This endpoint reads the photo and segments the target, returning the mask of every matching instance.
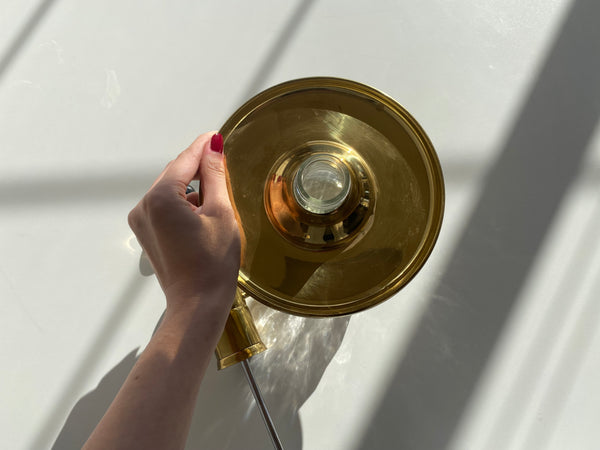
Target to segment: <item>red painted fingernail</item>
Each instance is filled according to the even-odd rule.
[[[223,151],[223,136],[219,133],[217,133],[212,136],[211,141],[210,148],[211,150],[220,153],[224,152]]]

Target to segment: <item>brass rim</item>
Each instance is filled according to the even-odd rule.
[[[444,207],[444,186],[441,166],[432,144],[420,125],[402,106],[385,94],[367,85],[344,79],[328,77],[316,77],[288,81],[265,90],[248,101],[235,112],[221,128],[230,176],[230,196],[237,207],[247,240],[245,261],[255,258],[250,264],[243,262],[237,282],[245,292],[265,304],[288,313],[307,316],[333,316],[353,313],[373,306],[389,298],[409,282],[422,267],[432,251],[440,231]],[[314,109],[351,124],[344,138],[366,139],[363,134],[372,133],[371,142],[364,146],[371,161],[381,145],[392,166],[397,163],[399,174],[411,180],[394,180],[383,163],[374,163],[378,171],[374,176],[387,175],[376,183],[374,194],[385,199],[391,192],[396,200],[382,201],[373,209],[370,224],[358,238],[336,249],[292,248],[277,240],[286,241],[280,230],[276,231],[265,207],[259,208],[259,201],[264,205],[267,180],[274,162],[291,149],[272,146],[274,129],[285,137],[284,127],[270,123],[281,117],[289,100],[295,106],[288,111],[293,111],[306,105],[307,111]],[[287,265],[284,271],[292,272],[305,264],[310,275],[296,276],[292,283],[276,285],[266,273],[280,270],[279,266],[284,259]],[[355,291],[339,281],[327,281],[327,277],[343,280],[346,270],[354,277]],[[262,246],[277,247],[276,257],[256,257]],[[301,294],[306,276],[314,286],[309,294]],[[384,267],[387,275],[379,280],[373,265]],[[350,253],[357,255],[355,267],[343,258]],[[268,143],[264,144],[259,127],[269,130]],[[386,233],[400,238],[404,243],[397,243],[398,239],[386,243]],[[342,106],[328,100],[341,98]],[[340,141],[334,132],[327,138]],[[263,182],[256,181],[263,173],[267,175]],[[402,196],[418,198],[411,203]],[[324,266],[322,278],[315,277]],[[300,293],[297,298],[293,295],[296,288]],[[399,220],[393,214],[405,215]],[[415,185],[418,192],[409,192]],[[314,292],[323,292],[320,299]],[[317,141],[323,136],[314,136]]]

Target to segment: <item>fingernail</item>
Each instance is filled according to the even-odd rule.
[[[224,152],[223,151],[223,136],[219,133],[217,133],[212,136],[211,141],[210,148],[211,150],[220,153]]]

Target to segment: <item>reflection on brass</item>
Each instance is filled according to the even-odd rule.
[[[271,88],[255,96],[234,113],[219,132],[224,135],[231,196],[242,224],[245,240],[238,284],[244,292],[269,306],[290,313],[308,316],[331,316],[347,314],[368,308],[387,299],[410,281],[423,265],[431,252],[440,230],[444,203],[444,188],[441,167],[431,142],[414,118],[398,103],[371,87],[347,80],[320,77],[290,81]],[[304,163],[316,155],[328,155],[325,162],[317,161],[303,186],[297,177]],[[320,184],[313,179],[321,172],[332,180]],[[344,183],[349,174],[349,189]]]
[[[216,354],[218,365],[218,369],[223,369],[237,363],[247,359],[267,349],[261,340],[255,326],[250,312],[243,298],[242,294],[238,287],[235,297],[234,302],[223,333],[217,345]]]
[[[273,227],[286,239],[303,249],[322,250],[349,243],[350,239],[367,231],[365,227],[374,209],[374,200],[373,183],[366,167],[357,154],[352,149],[317,141],[311,141],[302,146],[285,153],[275,164],[267,178],[264,195],[264,208]],[[334,157],[343,171],[348,175],[350,188],[342,204],[329,213],[325,214],[316,213],[308,210],[299,203],[294,194],[298,170],[310,157],[317,157],[321,155]]]

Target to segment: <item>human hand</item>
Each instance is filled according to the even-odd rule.
[[[128,219],[131,227],[148,256],[167,299],[167,308],[186,309],[213,301],[233,301],[240,261],[240,233],[227,191],[225,162],[222,152],[222,136],[211,133],[207,133],[198,137],[191,145],[166,167],[143,198],[130,213]],[[201,204],[199,194],[195,192],[186,195],[186,187],[194,179],[200,180],[203,197]]]

